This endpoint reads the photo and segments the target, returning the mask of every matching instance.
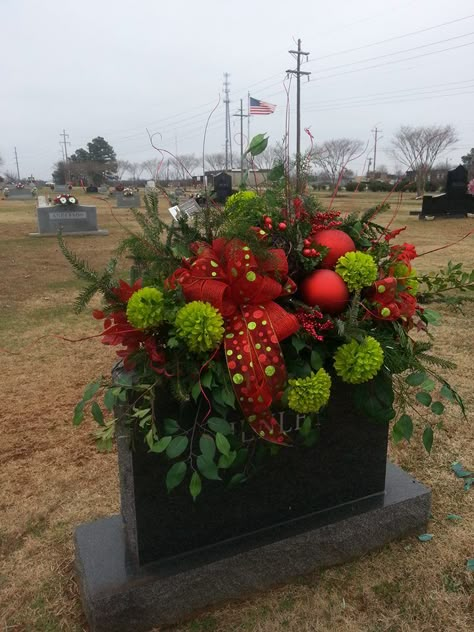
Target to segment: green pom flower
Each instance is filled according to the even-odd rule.
[[[320,408],[328,402],[330,394],[331,380],[330,376],[323,368],[305,378],[289,379],[288,401],[289,407],[293,410],[299,413],[305,413],[318,412]]]
[[[417,277],[417,273],[414,268],[410,268],[405,264],[400,262],[395,265],[393,270],[393,274],[401,284],[405,286],[404,289],[406,291],[411,295],[416,296],[418,289],[419,283]]]
[[[210,304],[206,302],[198,301],[194,301],[187,304],[178,311],[175,323],[177,336],[184,340],[190,350],[197,353],[209,351],[217,347],[221,341],[224,333],[223,322],[223,318],[219,311]]]
[[[372,284],[377,278],[377,266],[372,256],[368,254],[358,251],[353,252],[349,252],[339,258],[335,270],[338,275],[344,280],[350,291],[359,290]]]
[[[160,324],[163,320],[163,295],[161,291],[156,288],[150,287],[145,287],[133,293],[128,302],[126,312],[128,321],[135,327],[141,329],[146,329]]]
[[[252,191],[240,191],[232,195],[227,198],[224,209],[227,211],[232,211],[238,209],[239,206],[247,206],[250,201],[257,199],[257,194]]]
[[[366,382],[373,378],[377,374],[383,363],[384,356],[382,348],[378,341],[369,335],[360,344],[353,338],[349,343],[341,345],[336,351],[334,365],[337,375],[341,377],[343,381],[352,384],[358,384]]]

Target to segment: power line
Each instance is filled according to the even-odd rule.
[[[308,59],[308,63],[311,63],[332,57],[369,48],[378,45],[405,38],[414,35],[426,32],[472,18],[474,17],[474,13],[461,18],[438,24],[433,26],[388,38],[360,46],[332,53],[320,57]]]
[[[301,142],[301,97],[300,82],[301,76],[308,76],[312,73],[301,70],[301,57],[304,56],[308,59],[309,53],[301,50],[301,39],[298,39],[297,44],[297,51],[293,50],[287,51],[296,58],[297,64],[296,70],[286,70],[287,76],[292,75],[296,75],[297,85],[297,111],[296,115],[297,119],[296,132],[296,189],[298,193],[301,192],[302,187],[301,174],[301,150],[300,146]]]

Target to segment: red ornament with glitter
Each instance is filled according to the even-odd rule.
[[[306,304],[313,306],[317,305],[324,312],[333,315],[341,313],[345,308],[349,299],[349,292],[345,283],[339,275],[331,270],[315,270],[300,283],[299,289],[301,296]]]
[[[319,245],[327,248],[330,250],[323,259],[321,265],[323,268],[332,269],[334,268],[339,258],[349,252],[356,250],[355,243],[348,234],[341,230],[333,229],[319,231],[312,236],[312,244],[315,246]]]

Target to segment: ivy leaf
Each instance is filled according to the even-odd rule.
[[[220,452],[226,456],[229,456],[230,449],[230,445],[229,442],[223,434],[217,431],[216,436],[216,444],[217,448]]]
[[[191,390],[191,394],[195,402],[196,401],[197,401],[201,394],[201,386],[198,380],[193,386]]]
[[[173,438],[166,449],[166,453],[169,458],[174,458],[178,456],[183,453],[186,449],[188,445],[189,441],[186,436],[179,436]]]
[[[100,381],[99,381],[92,383],[88,384],[84,392],[83,399],[84,402],[91,400],[100,388]]]
[[[206,371],[205,373],[201,375],[201,384],[202,386],[207,388],[211,388],[212,384],[212,372],[210,371]]]
[[[234,475],[233,475],[229,482],[228,486],[231,487],[235,487],[240,484],[244,482],[246,479],[245,475],[242,473],[238,473]]]
[[[224,435],[232,434],[232,429],[229,423],[224,418],[211,417],[207,422],[210,429],[217,433],[218,432]]]
[[[463,478],[471,476],[472,473],[464,468],[461,463],[457,462],[455,462],[451,464],[451,469],[455,474],[458,478]]]
[[[441,324],[441,318],[442,318],[440,313],[434,310],[428,309],[424,309],[423,314],[423,316],[426,321],[434,326],[437,326]]]
[[[189,488],[190,493],[194,500],[195,500],[197,496],[201,493],[202,486],[201,479],[198,473],[195,471],[192,476],[190,481]]]
[[[435,381],[429,378],[428,379],[424,381],[421,385],[421,387],[424,391],[429,392],[433,391],[436,385]]]
[[[103,413],[97,401],[93,401],[91,408],[91,412],[95,421],[101,426],[104,426],[104,418]]]
[[[181,461],[180,462],[174,463],[168,471],[166,477],[166,485],[169,492],[176,487],[181,483],[185,476],[187,467],[185,462]]]
[[[200,439],[199,444],[202,455],[209,461],[213,461],[216,451],[216,447],[213,436],[207,434],[203,434]]]
[[[474,483],[474,477],[469,477],[464,479],[464,489],[465,491],[469,491],[471,487]]]
[[[416,393],[416,400],[420,403],[427,407],[431,405],[432,399],[430,394],[424,391],[420,391]]]
[[[449,520],[454,521],[462,520],[462,516],[455,514],[449,514],[445,517]]]
[[[171,442],[172,438],[171,436],[163,436],[158,442],[154,443],[151,447],[151,451],[155,453],[161,453],[165,451]]]
[[[81,424],[84,419],[84,405],[85,405],[83,400],[81,400],[75,407],[73,415],[73,425],[77,426]]]
[[[219,459],[218,464],[218,469],[227,469],[231,467],[235,460],[237,455],[237,451],[230,451],[228,455],[222,454]]]
[[[433,440],[433,432],[432,428],[429,425],[425,427],[422,438],[423,444],[427,452],[430,453],[432,448]]]
[[[452,390],[447,384],[443,384],[443,385],[440,391],[441,396],[453,403],[456,401],[455,396]]]
[[[179,431],[179,427],[177,422],[173,419],[169,418],[165,418],[163,423],[163,427],[164,431],[167,435],[171,435],[174,434]]]
[[[268,137],[264,134],[258,134],[252,138],[246,153],[250,153],[253,157],[254,156],[261,154],[266,148],[268,144]]]
[[[444,412],[445,408],[443,404],[439,401],[434,401],[431,406],[431,410],[434,414],[439,415],[440,415]]]
[[[104,406],[108,409],[106,410],[112,411],[113,407],[114,407],[116,398],[114,393],[114,389],[109,389],[105,392],[103,400],[104,402]]]
[[[201,455],[197,457],[197,466],[202,475],[206,478],[210,480],[221,480],[218,473],[217,467],[215,463],[207,460],[204,456]]]
[[[397,443],[404,438],[409,442],[411,438],[413,433],[413,423],[412,419],[409,415],[403,414],[394,426],[392,430],[392,435],[395,443]]]
[[[235,409],[235,396],[233,392],[229,389],[228,388],[224,388],[221,393],[223,402],[228,406]]]
[[[418,536],[417,536],[420,541],[423,542],[431,541],[433,538],[433,534],[431,534],[425,533],[427,534],[422,534]]]
[[[408,385],[413,386],[419,386],[424,383],[427,379],[427,376],[425,372],[419,371],[420,372],[415,372],[409,375],[405,378],[405,381]]]
[[[311,366],[314,371],[318,371],[323,365],[323,361],[321,356],[316,350],[312,350],[311,353],[310,362]]]
[[[469,571],[474,572],[474,558],[470,558],[469,560],[468,558],[466,565],[466,569]]]
[[[292,336],[291,341],[292,344],[294,348],[298,353],[304,348],[307,346],[305,342],[300,338],[296,336]]]

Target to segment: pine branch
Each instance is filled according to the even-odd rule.
[[[99,275],[96,271],[89,267],[88,263],[80,258],[68,248],[64,241],[61,231],[58,232],[58,244],[63,254],[73,268],[73,270],[77,277],[83,280],[91,282],[97,282],[99,279]]]

